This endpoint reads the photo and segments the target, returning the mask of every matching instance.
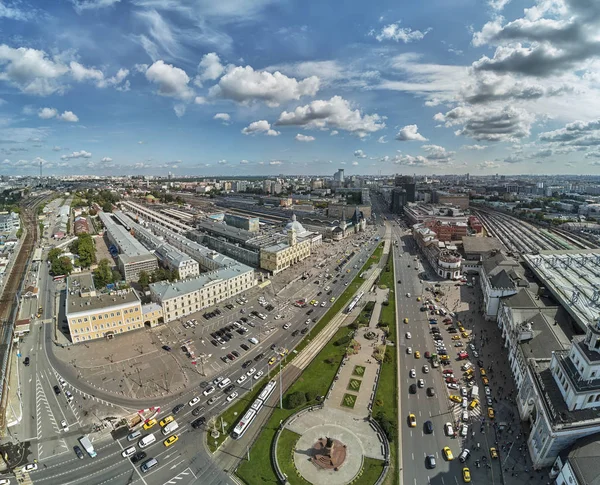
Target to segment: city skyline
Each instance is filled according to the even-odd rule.
[[[9,1],[0,5],[4,36],[0,49],[0,151],[0,175],[37,175],[41,162],[44,175],[116,175],[233,176],[310,174],[331,176],[339,167],[348,175],[409,173],[419,175],[468,173],[472,176],[502,174],[597,174],[600,167],[600,121],[597,117],[600,79],[596,33],[600,23],[600,6],[575,0],[533,1],[501,0],[416,3],[402,8],[387,0],[368,10],[359,2],[347,2],[341,10],[332,5],[268,0],[210,2],[189,0],[161,2],[157,0],[67,0],[59,2]]]

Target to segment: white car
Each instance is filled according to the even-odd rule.
[[[252,368],[246,372],[246,376],[251,377],[254,373],[255,375],[256,370],[255,368]]]
[[[463,347],[463,343],[461,342],[457,342],[453,345],[456,347]]]
[[[240,384],[244,382],[247,378],[247,376],[243,374],[236,380],[237,385],[238,384]]]
[[[459,388],[458,384],[452,383],[447,383],[447,387],[450,389],[457,390]]]
[[[411,369],[409,375],[411,378],[415,378],[416,376],[416,371],[413,367],[413,369]]]
[[[468,426],[465,424],[464,423],[461,427],[460,433],[461,437],[466,437],[468,433]]]
[[[406,352],[408,354],[412,354],[412,349],[411,347],[407,347]]]
[[[405,336],[406,338],[407,339],[411,339],[412,337],[410,332],[407,332]]]
[[[454,431],[451,423],[450,422],[446,422],[444,426],[444,430],[447,436],[452,436],[454,435]]]
[[[484,387],[486,396],[490,396],[491,395],[491,391],[489,387],[487,386]]]
[[[137,447],[133,446],[126,449],[121,453],[122,457],[126,458],[132,455],[136,452],[136,448]]]
[[[423,379],[419,379],[418,382],[418,386],[419,388],[423,388],[425,385],[425,384]]]
[[[263,371],[259,371],[253,376],[254,380],[257,380],[261,378],[264,374],[264,372]]]
[[[207,388],[203,391],[203,395],[205,396],[207,396],[209,395],[215,391],[215,387],[211,386]]]
[[[68,424],[66,420],[61,420],[60,425],[61,423],[61,426],[64,431],[68,431],[69,429],[69,428]]]
[[[466,397],[467,395],[467,391],[466,387],[461,387],[460,392],[461,390],[461,395],[462,397]]]
[[[309,320],[308,318],[305,322],[306,325],[309,325],[311,322],[310,318]]]
[[[321,302],[320,306],[323,307],[327,306],[326,305],[326,302],[324,301],[322,302]]]
[[[232,401],[239,396],[237,392],[234,392],[227,397],[227,402],[231,402]]]
[[[409,299],[411,296],[411,294],[410,293],[406,293],[406,295]]]
[[[479,356],[478,352],[477,351],[473,351],[472,353],[475,358],[478,358]]]
[[[190,407],[195,405],[196,404],[200,401],[200,397],[196,396],[188,402],[188,404]]]
[[[36,471],[38,468],[38,464],[36,463],[31,463],[26,465],[22,468],[23,473],[24,472],[29,472]]]
[[[216,385],[223,380],[223,377],[221,376],[219,376],[215,378],[212,383],[214,384],[212,385]]]
[[[423,372],[425,373],[429,373],[430,370],[428,365],[424,365],[423,368]]]
[[[472,344],[469,344],[470,349],[474,351],[475,349],[475,348],[474,344],[470,343]]]
[[[466,410],[462,412],[462,421],[464,422],[468,422],[469,418],[469,412],[470,411]]]
[[[462,402],[462,408],[465,409],[468,407],[468,401],[466,397],[463,397]]]
[[[291,324],[289,323],[287,323],[283,325],[283,329],[288,330],[286,329],[290,328]]]
[[[74,401],[73,400],[73,396],[71,392],[67,390],[66,392],[65,390],[65,395],[68,402]]]

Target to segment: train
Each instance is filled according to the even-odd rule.
[[[346,313],[350,313],[356,306],[360,300],[364,295],[364,292],[359,292],[361,293],[357,294],[347,307],[345,311]]]
[[[240,439],[246,431],[249,428],[256,417],[274,391],[277,384],[275,380],[269,381],[249,408],[239,421],[232,433],[232,439]]]

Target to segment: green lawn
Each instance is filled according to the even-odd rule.
[[[366,367],[357,365],[354,367],[353,374],[354,375],[361,377],[363,376],[365,371],[365,368]]]
[[[397,447],[398,435],[397,408],[398,384],[396,372],[397,348],[388,346],[385,353],[374,403],[372,413],[376,420],[379,414],[389,423],[390,459],[391,466],[383,485],[390,485],[399,483],[399,473],[397,463]],[[396,333],[395,300],[395,296],[392,289],[389,299],[389,305],[382,307],[380,320],[386,324],[389,328],[390,340],[395,341]],[[381,272],[380,283],[385,284],[390,288],[394,288],[393,257],[388,263],[389,271]]]
[[[383,471],[384,465],[384,461],[372,458],[366,457],[364,459],[362,472],[360,477],[353,483],[360,484],[374,484],[378,479]]]
[[[357,379],[350,379],[349,383],[347,388],[349,391],[358,392],[361,386],[362,382],[361,380]]]
[[[277,449],[277,454],[278,460],[281,470],[288,478],[290,485],[312,485],[308,481],[298,474],[294,463],[293,450],[300,436],[300,435],[285,428],[280,434]]]
[[[356,402],[357,396],[350,394],[344,394],[341,404],[342,406],[350,408],[354,408]]]
[[[297,409],[292,410],[276,408],[252,447],[250,451],[251,462],[244,460],[238,468],[237,474],[247,485],[279,485],[275,473],[271,466],[270,453],[271,445],[280,422],[299,410]],[[346,345],[334,345],[337,341],[347,336],[350,331],[346,328],[341,328],[336,333],[284,395],[284,403],[287,396],[295,392],[303,392],[310,391],[324,396],[327,392],[345,353]]]
[[[210,451],[213,452],[218,448],[231,432],[239,419],[251,404],[267,381],[265,377],[260,383],[256,385],[253,392],[246,393],[216,419],[220,424],[221,418],[228,424],[225,428],[225,434],[221,434],[216,441],[207,433],[207,444]],[[383,249],[383,243],[379,243],[381,244],[375,249],[373,254],[366,262],[362,269],[338,299],[334,303],[326,313],[314,326],[311,330],[309,335],[314,338],[330,321],[336,314],[346,306],[360,286],[365,281],[358,276],[372,264],[379,262]],[[310,338],[306,337],[294,349],[297,353],[302,350],[310,343]],[[274,378],[277,374],[278,368],[273,370],[271,378]],[[288,358],[281,366],[284,367],[292,359]]]

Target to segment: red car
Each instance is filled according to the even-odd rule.
[[[454,383],[454,384],[458,383],[458,380],[455,378],[447,378],[445,379],[446,383]]]
[[[452,325],[453,322],[451,321],[446,321],[445,319],[444,324],[447,325]]]
[[[460,360],[464,360],[468,358],[468,354],[467,353],[463,351],[458,353],[458,359]]]
[[[451,369],[446,369],[441,372],[444,374],[453,374],[453,370]]]
[[[442,321],[445,323],[452,323],[452,320],[450,318],[446,318]]]
[[[426,351],[424,355],[425,358],[427,359],[431,358],[431,353],[428,351]]]

